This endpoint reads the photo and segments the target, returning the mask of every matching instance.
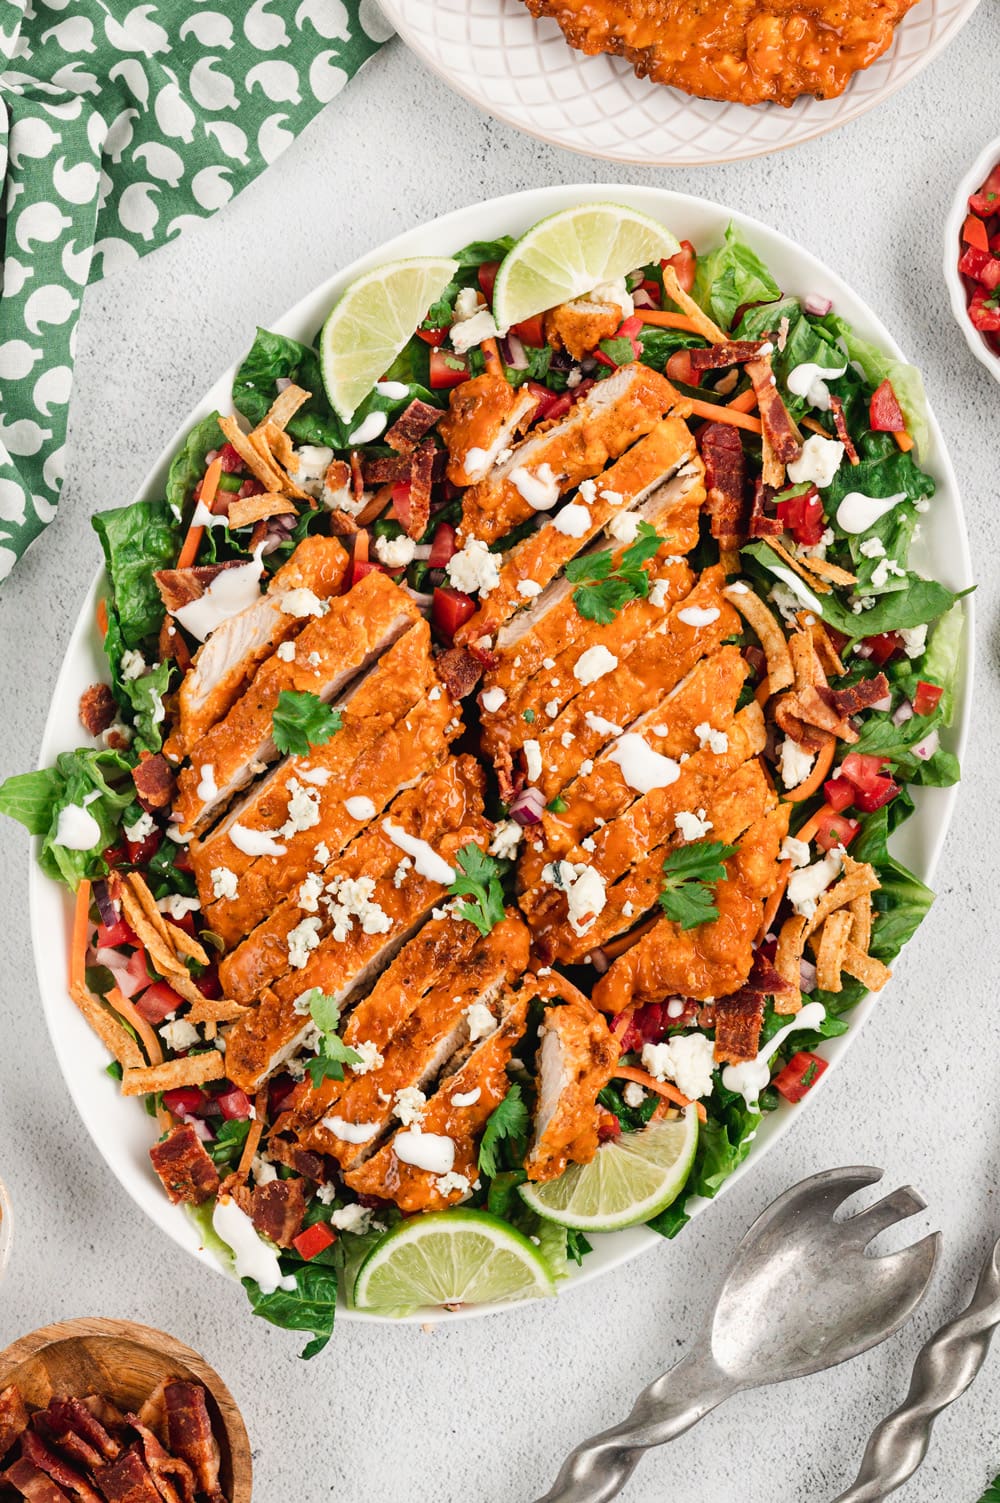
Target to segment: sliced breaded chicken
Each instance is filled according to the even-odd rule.
[[[347,594],[322,603],[325,608],[296,638],[291,659],[275,653],[259,668],[247,692],[233,706],[229,713],[190,749],[190,765],[181,771],[173,813],[184,833],[204,827],[223,810],[230,799],[279,756],[272,736],[273,715],[282,691],[309,692],[328,703],[420,617],[418,608],[408,595],[385,574],[373,572],[361,579]]]
[[[445,1077],[423,1111],[420,1123],[400,1128],[376,1154],[356,1169],[344,1174],[344,1179],[355,1191],[393,1200],[405,1213],[436,1210],[462,1200],[478,1180],[478,1144],[489,1117],[506,1095],[510,1084],[505,1068],[525,1029],[531,989],[525,985],[518,992],[504,991],[493,1008],[499,1015],[499,1025],[477,1045],[459,1069]]]
[[[617,458],[638,438],[649,432],[663,416],[673,411],[683,417],[688,410],[685,401],[663,376],[637,362],[620,369],[587,392],[563,419],[534,431],[480,482],[468,490],[463,499],[462,540],[475,537],[492,544],[535,513],[552,508],[559,496],[600,473],[609,460]]]
[[[753,823],[739,839],[737,853],[726,862],[727,877],[716,885],[715,896],[718,918],[685,931],[664,916],[628,950],[616,959],[594,989],[594,1003],[611,1014],[628,1007],[678,994],[702,1000],[731,994],[747,981],[753,961],[753,945],[760,928],[764,899],[778,880],[778,854],[788,828],[789,805],[781,803]]]
[[[262,662],[282,643],[296,637],[311,619],[301,612],[301,599],[291,592],[308,591],[322,601],[340,592],[349,566],[349,556],[336,538],[315,536],[305,538],[286,562],[275,573],[260,600],[222,622],[199,649],[189,672],[184,677],[178,695],[179,725],[171,741],[171,751],[181,756],[230,710]]]
[[[447,446],[449,457],[447,476],[453,484],[464,488],[484,479],[506,449],[512,445],[538,405],[538,399],[526,386],[516,390],[500,375],[487,372],[455,387],[451,393],[448,411],[438,424],[438,430]]]
[[[535,1115],[534,1139],[524,1166],[530,1181],[546,1181],[558,1177],[570,1163],[589,1163],[598,1149],[599,1094],[612,1077],[620,1053],[618,1043],[601,1014],[581,1001],[545,1008],[537,1057],[538,1096]]]
[[[582,360],[596,349],[602,339],[612,337],[621,325],[626,313],[626,306],[631,313],[632,304],[631,297],[621,303],[604,299],[597,295],[589,295],[559,305],[545,313],[544,324],[547,341],[554,349],[563,349],[575,360]]]
[[[620,529],[629,525],[613,519],[630,513],[656,527],[664,539],[665,553],[683,555],[698,541],[698,518],[705,496],[701,480],[701,464],[688,426],[677,418],[667,418],[594,481],[584,483],[571,502],[546,519],[538,531],[523,539],[505,556],[498,585],[483,598],[475,615],[455,635],[457,645],[479,642],[484,636],[491,638],[514,615],[535,600],[535,619],[545,611],[541,592],[549,586],[569,560],[596,539],[598,548],[618,547],[613,535],[605,531],[609,524]]]

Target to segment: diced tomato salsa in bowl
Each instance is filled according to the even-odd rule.
[[[968,212],[962,227],[958,268],[966,293],[969,319],[993,354],[1000,357],[1000,161],[998,161],[977,190],[968,197]]]

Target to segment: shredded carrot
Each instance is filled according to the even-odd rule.
[[[362,529],[354,537],[353,560],[354,564],[369,562],[369,533]]]
[[[758,941],[762,940],[770,929],[785,893],[792,868],[791,862],[786,860],[779,863],[778,879],[777,884],[769,895],[764,906],[760,928],[758,932]]]
[[[245,1180],[251,1169],[254,1156],[257,1152],[263,1132],[268,1105],[268,1088],[266,1084],[257,1091],[254,1102],[255,1116],[251,1123],[250,1129],[235,1173],[238,1179]]]
[[[151,1026],[136,1010],[130,999],[126,998],[119,988],[113,987],[107,992],[107,1001],[111,1006],[133,1029],[139,1037],[145,1049],[150,1065],[157,1065],[163,1063],[163,1053],[159,1038]]]
[[[739,394],[726,404],[730,411],[751,413],[757,405],[757,394],[751,385],[746,390]]]
[[[832,740],[817,753],[814,764],[807,777],[799,785],[784,794],[785,801],[795,803],[804,801],[815,793],[826,777],[832,765],[837,744]]]
[[[86,955],[90,926],[89,914],[91,891],[91,882],[87,879],[82,879],[76,893],[70,951],[69,984],[71,989],[85,986]]]
[[[482,341],[480,348],[484,359],[486,371],[496,374],[503,375],[503,367],[495,337]]]
[[[807,843],[811,842],[825,818],[835,812],[830,804],[825,804],[795,832],[795,838]]]
[[[644,323],[654,326],[691,332],[693,334],[700,335],[700,331],[692,318],[684,314],[657,310],[637,309],[634,314]]]
[[[807,416],[800,419],[800,426],[807,429],[820,436],[829,439],[831,436],[828,430],[821,424],[813,418]]]
[[[106,599],[102,597],[97,604],[95,615],[97,627],[102,639],[106,637],[108,629],[108,621],[107,604]]]
[[[675,1086],[668,1082],[660,1082],[647,1072],[635,1067],[617,1065],[614,1071],[614,1077],[632,1081],[657,1094],[674,1105],[684,1108],[692,1104],[691,1100],[682,1094]],[[706,1119],[706,1112],[702,1102],[696,1104],[699,1118],[703,1123]]]
[[[751,417],[732,405],[722,404],[715,404],[697,399],[687,399],[692,416],[728,424],[758,435],[762,433],[762,425],[760,419]]]
[[[766,674],[756,689],[754,696],[757,703],[763,708],[770,696],[770,683],[769,678]]]
[[[208,510],[212,511],[222,471],[222,458],[217,456],[208,467],[203,481],[200,499]],[[204,527],[191,525],[185,537],[177,562],[177,568],[186,568],[194,563],[204,532]]]
[[[899,449],[905,453],[910,451],[914,446],[914,441],[908,432],[904,431],[895,432],[893,435]]]

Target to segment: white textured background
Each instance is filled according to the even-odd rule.
[[[953,326],[940,273],[941,225],[957,177],[997,129],[1000,5],[985,0],[963,33],[927,73],[875,112],[838,133],[779,157],[701,171],[622,171],[549,149],[481,117],[393,42],[268,173],[211,222],[87,295],[80,327],[68,480],[57,521],[0,591],[0,776],[33,766],[55,673],[98,552],[89,514],[130,499],[152,460],[203,390],[247,345],[255,322],[266,324],[337,267],[401,229],[451,208],[524,186],[600,179],[662,184],[731,203],[770,222],[831,263],[874,305],[924,372],[962,483],[979,578],[979,680],[963,795],[938,876],[938,903],[898,967],[896,980],[842,1068],[779,1149],[678,1240],[558,1302],[434,1331],[343,1324],[326,1354],[309,1366],[296,1360],[300,1339],[253,1321],[240,1292],[155,1234],[99,1160],[69,1102],[43,1030],[27,936],[25,844],[13,826],[0,832],[4,968],[0,991],[0,1168],[15,1201],[14,1256],[0,1292],[0,1346],[44,1322],[82,1314],[135,1318],[167,1329],[204,1351],[241,1402],[255,1450],[258,1503],[526,1503],[544,1491],[568,1446],[626,1413],[636,1390],[675,1358],[693,1334],[720,1267],[751,1218],[788,1185],[817,1169],[851,1161],[884,1165],[890,1184],[912,1181],[931,1204],[920,1223],[945,1230],[944,1254],[931,1296],[911,1326],[867,1358],[785,1389],[742,1396],[646,1463],[624,1496],[631,1503],[728,1503],[832,1498],[850,1481],[871,1425],[903,1395],[915,1351],[934,1325],[964,1304],[982,1257],[1000,1227],[1000,1113],[998,1109],[997,792],[1000,392]],[[929,1461],[901,1497],[909,1503],[973,1503],[1000,1465],[1000,1348],[972,1392],[940,1421]]]

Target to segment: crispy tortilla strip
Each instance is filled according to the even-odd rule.
[[[145,1062],[137,1043],[118,1019],[83,983],[70,986],[70,996],[86,1020],[105,1046],[125,1071],[143,1067]]]
[[[861,981],[871,991],[879,991],[891,977],[891,970],[876,958],[862,952],[853,944],[849,942],[844,950],[843,969],[850,975]]]
[[[850,941],[859,950],[867,954],[870,947],[872,920],[872,909],[870,893],[866,893],[852,900],[849,906],[852,915],[853,923],[850,935]]]
[[[230,505],[228,515],[230,528],[239,528],[271,517],[297,513],[294,504],[289,498],[273,492],[265,493],[235,500]]]
[[[760,640],[767,662],[769,688],[771,695],[793,685],[794,679],[793,665],[787,641],[777,619],[756,593],[748,587],[738,588],[730,586],[723,591],[724,596],[737,610],[752,628]]]
[[[186,969],[168,940],[164,938],[159,928],[149,918],[137,897],[128,885],[123,885],[121,893],[122,909],[127,920],[142,943],[156,970],[174,985],[174,978],[182,974],[187,975]]]
[[[811,633],[807,631],[792,633],[788,640],[788,645],[793,667],[795,688],[799,691],[826,682],[815,649]]]
[[[820,989],[836,993],[842,990],[843,984],[841,975],[849,935],[853,922],[853,916],[848,909],[839,909],[828,916],[820,933],[816,959],[817,983]]]
[[[762,463],[761,478],[764,484],[778,491],[782,488],[785,482],[785,466],[777,456],[765,429],[761,435],[761,451]]]
[[[674,268],[668,265],[663,268],[662,277],[664,287],[670,297],[692,321],[700,334],[712,344],[725,344],[729,342],[728,337],[703,311],[699,306],[680,285]]]
[[[125,1068],[122,1083],[122,1093],[127,1096],[141,1095],[173,1089],[181,1086],[201,1084],[223,1078],[226,1070],[224,1057],[218,1050],[213,1049],[206,1052],[191,1055],[144,1068]]]
[[[262,421],[261,427],[270,424],[280,430],[284,430],[288,422],[295,414],[310,398],[312,394],[292,383],[278,395]]]
[[[777,538],[768,538],[768,545],[777,555],[817,593],[830,593],[832,586],[814,575],[797,559],[790,553]]]
[[[267,490],[281,493],[285,488],[285,477],[269,459],[265,459],[257,448],[242,431],[236,418],[232,416],[219,416],[219,426],[226,438],[244,461],[256,478],[264,484]]]
[[[243,1016],[246,1009],[232,999],[224,998],[211,999],[204,996],[195,986],[193,989],[197,994],[196,998],[188,998],[192,1004],[189,1012],[184,1015],[184,1021],[194,1024],[204,1023],[214,1028],[218,1023],[233,1021]],[[214,1032],[208,1036],[215,1037]]]
[[[774,1002],[775,1012],[784,1015],[796,1014],[802,1007],[800,963],[803,957],[807,921],[802,915],[794,914],[785,920],[779,935],[773,967],[787,982],[791,991],[775,996]]]
[[[812,556],[802,560],[813,574],[818,575],[834,584],[849,586],[857,583],[857,576],[822,558]]]
[[[831,913],[849,904],[856,898],[879,889],[880,883],[872,865],[853,862],[849,856],[845,856],[843,874],[840,880],[822,895],[812,916],[807,922],[806,938],[816,932]]]
[[[298,498],[306,500],[314,510],[317,502],[295,482],[289,470],[297,467],[298,462],[291,439],[284,430],[266,422],[251,431],[248,441],[257,451],[263,459],[279,473],[282,479],[281,490]]]
[[[210,957],[198,941],[160,912],[151,891],[140,874],[132,873],[124,879],[137,897],[150,921],[155,924],[158,919],[157,929],[178,955],[187,957],[204,966],[210,964]]]
[[[847,671],[822,620],[810,612],[803,612],[798,616],[799,624],[810,632],[813,638],[813,643],[822,667],[827,674],[836,677],[844,675]]]

